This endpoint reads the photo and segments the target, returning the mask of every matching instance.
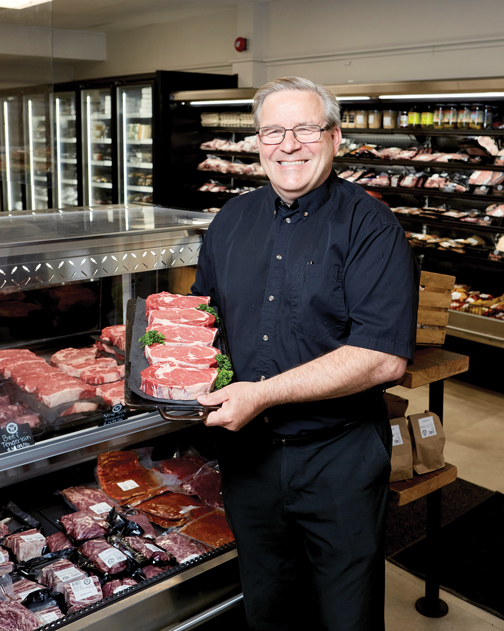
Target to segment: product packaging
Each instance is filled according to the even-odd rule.
[[[394,419],[400,417],[406,416],[406,412],[409,402],[408,400],[402,397],[385,392],[383,396],[385,402],[387,406],[388,412],[388,419]]]
[[[406,417],[402,416],[397,418],[391,418],[390,421],[392,433],[392,443],[391,466],[390,482],[396,482],[413,478],[413,453],[411,440]]]
[[[416,414],[408,416],[409,425],[409,429],[413,445],[413,465],[415,473],[421,475],[444,467],[444,457],[443,452],[445,441],[444,431],[438,416],[430,411],[426,411],[422,414]]]

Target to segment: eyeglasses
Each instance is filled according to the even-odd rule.
[[[290,129],[288,129],[281,127],[261,127],[256,133],[263,144],[270,145],[280,144],[284,139],[287,131],[292,131],[296,139],[301,143],[312,143],[320,140],[322,132],[328,129],[327,127],[322,128],[318,125],[300,125]]]

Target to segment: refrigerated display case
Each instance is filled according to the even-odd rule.
[[[7,211],[20,210],[26,208],[25,172],[27,168],[28,150],[24,143],[23,132],[23,123],[22,100],[21,95],[6,95],[0,97],[0,145],[2,149],[2,209]]]
[[[26,194],[26,204],[28,208],[37,209],[51,208],[53,204],[52,177],[52,166],[51,117],[50,100],[46,92],[28,94],[23,96],[23,116],[24,146],[26,151],[25,170]]]
[[[53,96],[53,110],[54,166],[54,207],[59,208],[76,207],[81,203],[81,199],[79,182],[80,178],[80,146],[78,142],[77,123],[78,118],[77,109],[77,97],[76,90],[65,92],[56,92]]]

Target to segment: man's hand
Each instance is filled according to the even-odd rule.
[[[264,390],[261,392],[262,383],[242,382],[237,382],[229,385],[208,395],[198,397],[198,402],[203,405],[208,406],[222,405],[220,409],[209,414],[205,422],[206,426],[220,426],[231,431],[237,431],[248,423],[267,407],[264,396]]]

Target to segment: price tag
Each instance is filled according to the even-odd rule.
[[[114,548],[109,549],[102,552],[98,555],[100,558],[109,568],[116,564],[127,560],[127,557],[123,553],[118,550]]]
[[[41,587],[36,587],[25,591],[21,592],[17,595],[18,597],[21,601],[25,599],[28,595],[29,594],[35,591],[42,589]]]
[[[116,404],[118,405],[113,406],[111,410],[103,414],[103,419],[101,423],[102,426],[116,423],[124,420],[127,416],[127,408],[121,404]]]
[[[145,543],[145,545],[150,551],[155,552],[165,552],[162,549],[154,545],[149,543]]]
[[[90,506],[90,510],[92,510],[95,514],[100,515],[105,513],[109,513],[112,507],[105,502],[103,502]]]
[[[428,416],[430,417],[425,417],[418,420],[420,430],[422,438],[425,438],[437,435],[434,420],[432,416]]]
[[[116,484],[122,489],[120,490],[127,491],[139,487],[139,485],[133,480],[129,480],[122,482]]]
[[[53,622],[58,620],[60,616],[59,616],[54,612],[47,612],[45,613],[40,613],[40,615],[46,624]]]
[[[98,594],[98,591],[92,579],[88,577],[84,579],[70,583],[70,585],[75,597],[79,602],[85,599]]]
[[[31,429],[28,423],[19,425],[13,422],[9,422],[5,427],[0,430],[0,453],[6,453],[15,451],[29,446],[34,444],[34,441]]]
[[[40,533],[35,533],[37,534],[27,535],[21,535],[21,537],[20,538],[27,542],[32,542],[45,540],[45,537]]]
[[[392,432],[392,447],[396,446],[404,444],[403,443],[403,441],[399,425],[393,425],[391,426]]]
[[[55,576],[62,582],[68,582],[73,581],[76,579],[82,578],[85,574],[77,568],[71,568],[71,567],[67,569],[55,572]]]
[[[5,556],[1,551],[0,553],[0,564],[6,562],[7,560]]]

